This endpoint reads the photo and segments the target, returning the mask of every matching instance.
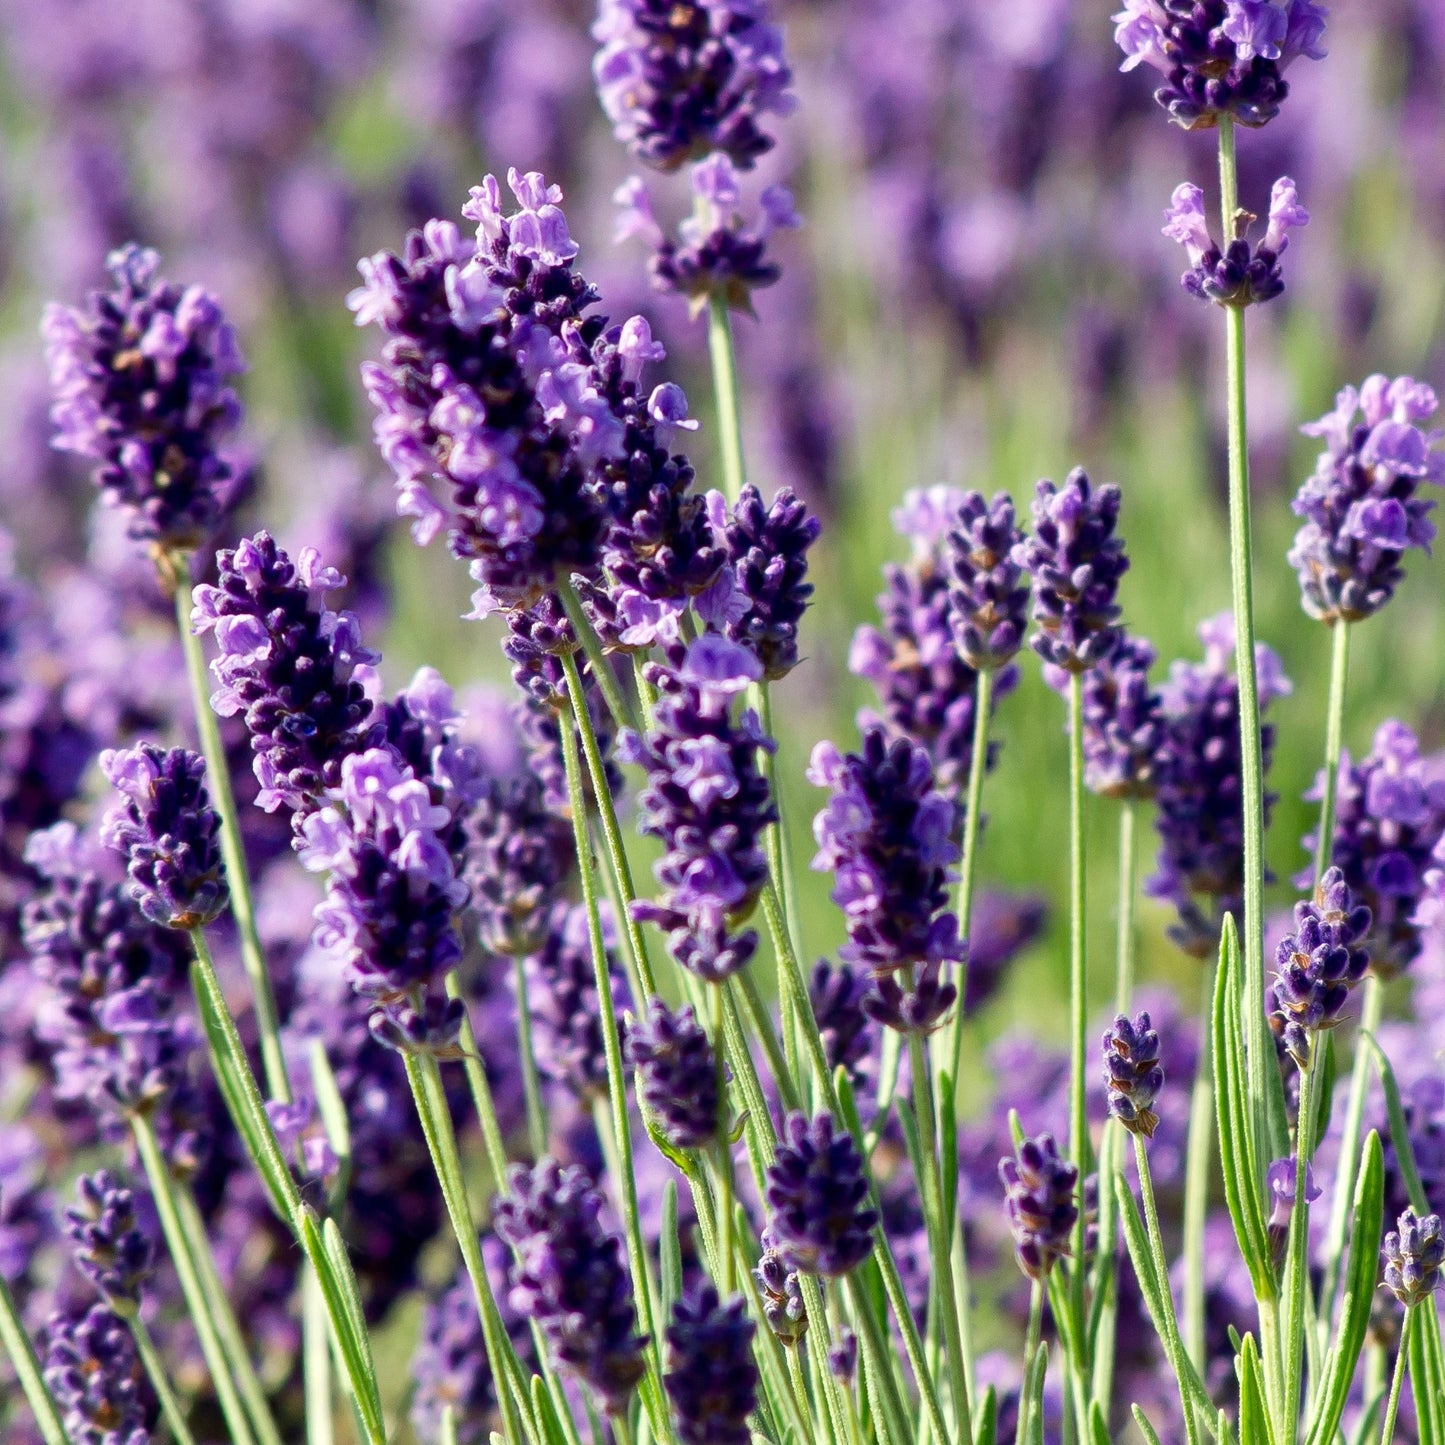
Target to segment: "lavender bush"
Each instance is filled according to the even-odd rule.
[[[1445,1091],[1434,1028],[1445,982],[1445,789],[1433,490],[1445,480],[1434,277],[1445,267],[1445,24],[1427,0],[1329,13],[1313,0],[1129,0],[1113,18],[1075,0],[983,7],[910,0],[536,0],[318,0],[305,7],[222,0],[0,2],[7,90],[0,342],[0,998],[0,1433],[16,1445],[1105,1445],[1431,1445],[1444,1439]]]

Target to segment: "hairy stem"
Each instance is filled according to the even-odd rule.
[[[1382,1431],[1380,1438],[1381,1445],[1392,1445],[1401,1393],[1406,1371],[1406,1363],[1411,1334],[1416,1325],[1417,1306],[1412,1306],[1406,1313],[1393,1371]]]
[[[1205,1366],[1204,1275],[1204,1237],[1212,1162],[1215,1109],[1213,1078],[1212,1031],[1206,1027],[1200,1031],[1199,1057],[1191,1100],[1185,1167],[1185,1190],[1183,1236],[1184,1266],[1182,1338],[1189,1357],[1199,1370]],[[1214,991],[1214,968],[1212,964],[1205,973],[1200,1018],[1208,1019]]]
[[[1308,1226],[1310,1206],[1307,1187],[1314,1142],[1312,1136],[1315,1096],[1318,1085],[1320,1047],[1318,1035],[1311,1035],[1307,1065],[1302,1074],[1296,1130],[1294,1198],[1289,1227],[1284,1290],[1284,1340],[1286,1351],[1283,1440],[1292,1441],[1296,1438],[1304,1369],[1304,1338],[1307,1327],[1308,1281]]]
[[[58,1408],[45,1383],[41,1366],[19,1316],[14,1298],[4,1277],[0,1274],[0,1339],[11,1362],[46,1445],[68,1445],[67,1435]]]
[[[139,1356],[156,1394],[165,1421],[177,1445],[195,1445],[184,1411],[170,1382],[164,1363],[142,1318],[137,1313],[127,1320]],[[308,1431],[308,1445],[325,1445],[313,1439]]]
[[[1075,672],[1069,677],[1070,877],[1070,1022],[1071,1056],[1069,1095],[1070,1121],[1070,1155],[1078,1170],[1079,1208],[1073,1232],[1070,1301],[1077,1337],[1082,1339],[1084,1322],[1086,1212],[1083,1206],[1083,1191],[1091,1160],[1086,1109],[1085,1075],[1086,1063],[1086,983],[1085,928],[1086,886],[1083,811],[1084,806],[1082,688],[1082,676]]]
[[[720,458],[724,493],[730,503],[737,500],[745,483],[741,414],[735,350],[727,302],[720,294],[714,293],[709,297],[708,336],[718,422]]]

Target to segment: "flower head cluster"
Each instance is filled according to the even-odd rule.
[[[1060,1157],[1053,1136],[1045,1134],[1025,1140],[1017,1149],[1016,1156],[1003,1158],[998,1165],[1005,1192],[1005,1211],[1014,1239],[1016,1261],[1027,1276],[1038,1281],[1047,1277],[1057,1259],[1068,1251],[1069,1238],[1078,1217],[1078,1168]]]
[[[1107,659],[1084,675],[1082,690],[1083,742],[1086,787],[1105,797],[1138,799],[1152,797],[1156,786],[1155,774],[1165,733],[1160,696],[1147,677],[1156,655],[1150,643],[1125,633]]]
[[[597,562],[606,517],[597,465],[623,455],[624,427],[599,389],[592,366],[574,356],[561,335],[565,322],[579,320],[597,295],[571,267],[577,251],[560,208],[561,191],[537,174],[508,173],[520,209],[504,216],[498,183],[489,175],[463,211],[479,224],[476,244],[466,244],[453,222],[436,220],[409,235],[402,256],[382,252],[361,264],[364,284],[347,298],[359,324],[378,323],[388,337],[379,364],[366,364],[363,377],[377,414],[374,436],[400,482],[399,511],[414,518],[413,536],[426,543],[445,522],[453,554],[472,562],[480,611],[526,606],[550,589],[558,572],[589,571]],[[437,480],[448,490],[445,505],[431,491]]]
[[[98,1303],[82,1314],[59,1312],[47,1323],[44,1380],[62,1415],[68,1439],[75,1445],[149,1445],[150,1435],[143,1371],[130,1330],[107,1306]]]
[[[1308,224],[1309,214],[1299,201],[1294,181],[1282,176],[1272,187],[1267,229],[1257,246],[1252,247],[1241,233],[1229,238],[1223,248],[1210,237],[1201,190],[1193,184],[1181,184],[1173,194],[1162,234],[1184,246],[1190,263],[1180,282],[1186,291],[1202,300],[1226,307],[1242,307],[1274,299],[1285,289],[1280,261],[1288,245],[1288,231]]]
[[[545,1158],[533,1166],[514,1166],[495,1209],[495,1232],[512,1249],[510,1303],[519,1314],[536,1321],[557,1364],[586,1382],[609,1413],[621,1413],[644,1371],[643,1342],[636,1333],[631,1293],[618,1239],[605,1231],[601,1222],[602,1198],[585,1170],[578,1166],[563,1167]]]
[[[1123,1014],[1118,1015],[1103,1039],[1104,1075],[1109,1111],[1129,1132],[1151,1137],[1160,1120],[1153,1106],[1164,1084],[1164,1072],[1160,1063],[1159,1034],[1153,1029],[1149,1013],[1141,1012],[1133,1021]]]
[[[1420,425],[1435,413],[1438,401],[1432,388],[1405,375],[1391,380],[1374,373],[1358,389],[1346,387],[1338,394],[1336,410],[1300,429],[1325,441],[1325,449],[1293,502],[1293,510],[1304,519],[1288,558],[1299,574],[1303,605],[1309,614],[1329,624],[1362,620],[1378,611],[1389,601],[1404,575],[1404,553],[1412,547],[1428,552],[1436,530],[1428,515],[1436,503],[1416,495],[1421,482],[1445,484],[1445,454],[1434,447],[1442,433]]]
[[[653,667],[649,675],[662,692],[654,712],[654,728],[646,738],[626,733],[618,755],[645,768],[649,781],[639,797],[642,831],[663,839],[665,852],[653,871],[665,890],[661,901],[634,903],[634,917],[659,924],[668,934],[668,949],[680,964],[705,979],[719,980],[746,964],[756,947],[756,933],[736,931],[754,907],[768,872],[761,834],[777,816],[756,759],[760,748],[771,748],[752,709],[736,720],[732,712],[733,698],[761,673],[756,659],[740,646],[710,633],[692,643],[677,668]]]
[[[626,1037],[626,1058],[636,1071],[638,1095],[667,1141],[678,1149],[699,1149],[716,1137],[720,1108],[718,1068],[715,1053],[690,1004],[673,1013],[660,999],[651,999],[646,1018],[629,1024]]]
[[[771,1332],[782,1344],[797,1344],[808,1330],[809,1322],[798,1273],[787,1264],[770,1231],[765,1228],[762,1235],[763,1252],[753,1272],[762,1300],[765,1318]]]
[[[1308,1067],[1313,1034],[1336,1025],[1350,989],[1362,979],[1370,959],[1361,945],[1370,930],[1371,916],[1368,907],[1356,903],[1339,867],[1330,867],[1321,878],[1313,900],[1296,903],[1294,913],[1295,929],[1281,940],[1276,951],[1277,977],[1273,1002],[1283,1018],[1282,1040],[1298,1067]]]
[[[83,311],[51,304],[42,323],[54,397],[55,446],[96,460],[94,479],[105,500],[126,510],[130,536],[164,549],[191,550],[213,532],[227,511],[235,488],[235,472],[220,448],[239,423],[242,408],[231,384],[244,367],[235,334],[216,300],[198,286],[182,288],[159,278],[157,253],[129,245],[107,258],[114,289],[92,293]]]
[[[618,138],[639,160],[666,171],[711,152],[721,152],[740,167],[749,167],[774,144],[761,123],[769,115],[785,116],[793,110],[792,77],[784,55],[782,31],[771,19],[767,0],[602,0],[592,32],[600,47],[593,64],[600,99]]]
[[[1036,628],[1030,643],[1044,660],[1075,674],[1084,672],[1106,659],[1119,639],[1117,589],[1128,564],[1122,541],[1115,533],[1122,494],[1115,485],[1094,489],[1082,468],[1074,468],[1061,488],[1046,479],[1039,482],[1032,508],[1034,534],[1015,544],[1014,560],[1030,574],[1033,584],[1032,616]]]
[[[937,982],[944,963],[960,963],[967,954],[953,913],[947,910],[948,867],[958,859],[955,806],[936,789],[927,754],[903,737],[890,742],[880,727],[867,729],[860,754],[844,756],[829,742],[816,745],[808,772],[809,781],[832,792],[829,801],[815,819],[814,834],[819,847],[811,866],[837,875],[831,896],[843,911],[849,939],[840,955],[874,973],[875,987],[864,1008],[889,1026],[923,1033],[938,1025],[957,995],[954,987]]]
[[[1382,1249],[1383,1283],[1407,1308],[1430,1299],[1440,1285],[1440,1271],[1445,1262],[1445,1240],[1439,1214],[1430,1214],[1421,1219],[1408,1207],[1399,1217],[1396,1229],[1386,1234]]]
[[[1328,860],[1340,869],[1353,894],[1371,912],[1371,926],[1362,944],[1376,973],[1388,979],[1410,965],[1421,951],[1419,910],[1427,911],[1432,855],[1445,835],[1445,785],[1421,750],[1415,734],[1401,722],[1389,719],[1377,728],[1370,753],[1357,763],[1344,751],[1338,773],[1335,831]],[[1319,778],[1310,797],[1319,797],[1324,777]],[[1304,841],[1311,846],[1316,842],[1313,834]]]
[[[751,1348],[756,1326],[747,1317],[745,1299],[736,1296],[724,1305],[712,1283],[703,1281],[677,1301],[666,1334],[670,1360],[663,1382],[674,1410],[681,1445],[748,1445],[752,1437],[746,1422],[757,1404],[758,1370]]]
[[[101,767],[121,797],[102,822],[101,841],[125,858],[131,894],[145,917],[162,926],[187,930],[210,924],[224,909],[228,898],[219,845],[220,822],[206,792],[204,759],[184,748],[164,750],[150,743],[127,750],[108,750],[100,756]]]
[[[990,503],[977,491],[963,494],[958,503],[954,527],[948,536],[946,562],[949,575],[950,621],[957,650],[967,665],[979,671],[995,671],[1010,662],[1023,644],[1029,586],[1015,551],[1025,539],[1016,523],[1013,499],[999,492]]]
[[[751,312],[751,292],[775,284],[782,270],[769,254],[769,243],[776,232],[801,226],[789,188],[776,184],[765,187],[758,196],[756,218],[744,213],[741,180],[730,158],[716,153],[693,167],[690,180],[696,209],[678,225],[675,236],[669,236],[658,222],[647,187],[640,178],[632,177],[613,196],[618,206],[617,240],[638,238],[652,249],[648,272],[657,291],[686,297],[694,314],[706,307],[710,298],[719,296],[730,309]]]
[[[327,609],[324,594],[343,585],[346,580],[311,548],[303,548],[295,561],[264,531],[217,555],[217,582],[196,587],[191,623],[198,633],[213,632],[220,652],[211,665],[218,686],[211,703],[222,717],[243,716],[255,755],[254,768],[261,790],[256,800],[263,809],[305,813],[315,808],[324,793],[338,784],[341,759],[362,747],[372,710],[356,669],[377,662],[377,654],[363,647],[356,615]]]
[[[908,738],[928,751],[939,789],[949,798],[961,798],[972,759],[977,674],[962,656],[957,641],[965,621],[956,611],[945,567],[956,560],[945,552],[945,541],[963,513],[968,494],[941,486],[908,492],[892,518],[895,530],[910,540],[913,556],[907,565],[888,564],[884,569],[886,589],[878,598],[881,626],[862,625],[854,635],[848,658],[849,670],[871,681],[880,698],[881,720],[892,736]],[[1018,682],[1017,668],[1009,665],[995,673],[994,699],[1012,690]],[[867,709],[859,714],[859,725],[867,729],[880,719]],[[993,767],[998,746],[991,743],[985,765]]]
[[[1289,89],[1283,73],[1298,57],[1323,58],[1321,43],[1327,11],[1313,0],[1152,0],[1125,0],[1125,8],[1115,15],[1115,40],[1125,54],[1124,70],[1146,63],[1164,75],[1164,84],[1155,91],[1155,100],[1184,129],[1212,128],[1225,116],[1247,126],[1260,127],[1276,116]]]
[[[37,1035],[50,1051],[59,1099],[86,1101],[107,1133],[121,1133],[132,1114],[149,1116],[174,1170],[182,1173],[198,1168],[209,1146],[209,1127],[187,1071],[199,1039],[189,1020],[174,1011],[189,954],[184,935],[146,920],[115,876],[113,858],[84,840],[71,823],[60,823],[33,836],[26,857],[42,881],[23,912],[23,937],[33,971],[52,993],[39,1012]]]
[[[74,1246],[76,1266],[94,1285],[107,1305],[121,1315],[138,1308],[143,1288],[155,1270],[154,1240],[138,1221],[133,1193],[117,1176],[103,1170],[91,1175],[82,1175],[77,1182],[77,1203],[64,1211],[64,1230]]]
[[[823,1112],[810,1121],[800,1113],[789,1115],[773,1164],[768,1167],[764,1194],[769,1211],[768,1227],[774,1246],[786,1267],[797,1272],[837,1278],[850,1272],[872,1252],[878,1216],[868,1203],[868,1185],[864,1164],[850,1133],[836,1133],[832,1115]]]
[[[764,679],[779,680],[799,663],[798,628],[814,589],[807,579],[807,553],[820,534],[821,524],[790,488],[782,488],[767,506],[755,486],[745,485],[727,521],[717,518],[725,533],[738,607],[725,623],[728,635],[758,657]]]
[[[1217,948],[1222,915],[1242,908],[1244,833],[1238,684],[1233,672],[1234,632],[1232,617],[1226,613],[1204,622],[1198,630],[1206,650],[1203,664],[1175,662],[1160,695],[1165,731],[1155,765],[1159,865],[1146,890],[1176,905],[1179,917],[1170,934],[1185,951],[1204,957]],[[1261,711],[1291,689],[1277,656],[1264,644],[1256,644],[1257,685]],[[1262,759],[1267,771],[1274,741],[1273,725],[1261,726]],[[1267,792],[1264,801],[1267,816],[1275,797]]]
[[[398,1048],[419,1047],[446,1050],[455,1045],[461,1022],[460,1002],[446,999],[440,982],[463,952],[453,917],[467,900],[467,887],[457,876],[453,858],[440,833],[453,821],[447,807],[434,801],[428,785],[390,748],[371,748],[345,758],[335,802],[305,818],[300,857],[309,870],[329,872],[326,899],[317,911],[316,943],[343,961],[358,992],[375,1003],[369,1026],[378,1039]]]

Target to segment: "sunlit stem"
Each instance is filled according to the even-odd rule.
[[[735,347],[726,299],[715,291],[709,298],[708,336],[718,422],[719,444],[724,494],[730,503],[737,500],[745,483],[741,414]]]
[[[1409,1345],[1419,1306],[1413,1304],[1406,1312],[1393,1371],[1380,1441],[1380,1445],[1391,1445],[1395,1438],[1395,1426],[1405,1373]],[[1417,1383],[1414,1387],[1418,1393],[1420,1387]]]
[[[717,1071],[719,1110],[717,1125],[716,1147],[720,1192],[719,1210],[721,1215],[721,1253],[719,1287],[725,1297],[735,1290],[736,1262],[734,1256],[735,1223],[733,1198],[734,1190],[731,1131],[731,1111],[727,1106],[726,1083],[728,1078],[724,1024],[725,1001],[722,981],[711,983],[713,1045]]]
[[[1077,1329],[1082,1327],[1085,1316],[1084,1305],[1086,1212],[1082,1206],[1082,1192],[1091,1164],[1085,1093],[1086,1030],[1086,999],[1085,918],[1086,890],[1083,824],[1084,791],[1082,675],[1070,673],[1068,694],[1070,807],[1070,1022],[1071,1056],[1069,1099],[1070,1115],[1070,1156],[1077,1167],[1081,1198],[1072,1238],[1071,1305]]]
[[[1030,1301],[1023,1360],[1023,1381],[1027,1382],[1036,1355],[1040,1347],[1043,1303],[1043,1283],[1035,1279],[1031,1284]],[[1025,1445],[1028,1435],[1031,1402],[1025,1392],[1019,1403],[1014,1445]]]
[[[0,1274],[0,1342],[10,1360],[46,1445],[69,1445],[60,1413],[45,1383],[40,1363],[20,1318],[15,1301],[4,1276]]]
[[[1296,1439],[1303,1376],[1308,1300],[1308,1227],[1310,1206],[1308,1195],[1309,1168],[1314,1146],[1313,1129],[1321,1049],[1317,1033],[1310,1036],[1307,1062],[1302,1072],[1296,1130],[1294,1200],[1290,1218],[1285,1271],[1284,1300],[1284,1341],[1286,1353],[1283,1406],[1285,1413],[1284,1441]]]

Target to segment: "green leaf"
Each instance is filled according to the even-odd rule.
[[[1026,1418],[1027,1422],[1024,1438],[1028,1445],[1044,1445],[1043,1397],[1048,1351],[1046,1342],[1041,1341],[1037,1347],[1029,1367],[1020,1408],[1027,1411]]]
[[[1098,1400],[1094,1399],[1090,1403],[1089,1429],[1092,1445],[1112,1445],[1102,1409]]]
[[[1374,1445],[1378,1438],[1380,1427],[1379,1423],[1386,1399],[1386,1390],[1380,1389],[1374,1395],[1356,1425],[1353,1437],[1353,1445]]]
[[[680,1239],[678,1233],[678,1194],[675,1180],[668,1179],[664,1188],[662,1222],[659,1245],[661,1269],[660,1284],[661,1294],[660,1301],[662,1318],[665,1322],[671,1319],[673,1306],[682,1293],[682,1269]]]
[[[688,1154],[672,1145],[656,1126],[650,1117],[644,1116],[644,1122],[648,1135],[655,1147],[687,1177],[697,1178],[697,1165]]]
[[[1312,1137],[1316,1142],[1325,1138],[1329,1125],[1337,1075],[1337,1058],[1333,1034],[1326,1031],[1316,1052],[1316,1066],[1319,1076],[1314,1085],[1315,1104]]]
[[[1445,1440],[1445,1359],[1442,1354],[1438,1314],[1431,1302],[1415,1308],[1416,1323],[1411,1332],[1411,1349],[1410,1360],[1412,1393],[1416,1406],[1420,1445],[1441,1445]]]
[[[997,1445],[997,1416],[998,1404],[996,1392],[992,1384],[985,1388],[981,1399],[976,1402],[974,1416],[974,1445]]]
[[[1372,1302],[1375,1297],[1383,1210],[1383,1155],[1378,1133],[1371,1131],[1365,1143],[1353,1198],[1352,1222],[1348,1251],[1348,1269],[1338,1331],[1327,1358],[1319,1392],[1319,1406],[1308,1435],[1309,1445],[1329,1445],[1335,1438],[1367,1332]]]
[[[1376,1040],[1367,1030],[1361,1030],[1361,1038],[1370,1050],[1384,1090],[1391,1138],[1396,1150],[1398,1168],[1408,1193],[1411,1206],[1418,1215],[1424,1216],[1430,1212],[1418,1171],[1396,1079],[1388,1059]]]
[[[1134,1404],[1131,1408],[1135,1422],[1148,1445],[1161,1445],[1160,1437],[1139,1405]]]
[[[951,1074],[945,1070],[939,1074],[939,1099],[940,1165],[944,1194],[944,1215],[949,1224],[950,1239],[957,1220],[958,1140],[956,1121],[956,1091]]]
[[[1243,1338],[1241,1353],[1236,1358],[1236,1369],[1240,1383],[1240,1445],[1273,1445],[1269,1414],[1265,1399],[1258,1355],[1252,1333]]]
[[[531,1392],[535,1418],[540,1421],[548,1445],[570,1445],[557,1414],[555,1405],[542,1378],[534,1373],[531,1378]]]

